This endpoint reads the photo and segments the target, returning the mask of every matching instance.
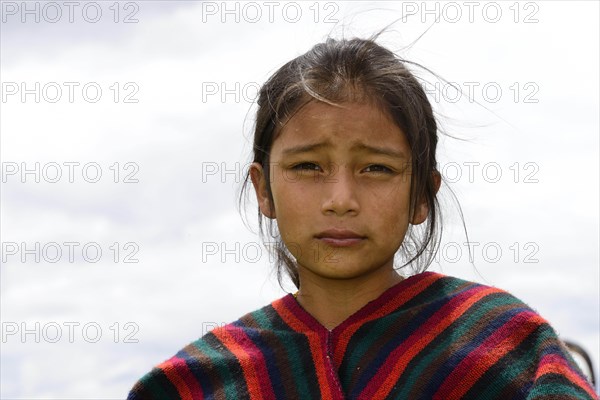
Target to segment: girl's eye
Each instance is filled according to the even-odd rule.
[[[292,167],[292,169],[297,170],[305,170],[316,171],[320,170],[320,168],[317,164],[310,162],[302,162],[304,163],[297,164]]]
[[[382,165],[374,164],[375,165],[370,165],[367,167],[366,167],[364,171],[367,172],[376,172],[391,173],[392,171],[391,169],[387,167]]]

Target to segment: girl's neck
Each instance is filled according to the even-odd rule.
[[[299,268],[300,280],[300,289],[295,296],[301,306],[328,330],[333,329],[368,303],[377,298],[388,289],[404,279],[394,269],[386,269],[379,272],[374,276],[359,277],[351,279],[330,279],[315,275],[309,271]]]

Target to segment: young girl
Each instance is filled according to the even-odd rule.
[[[425,272],[439,243],[439,213],[436,195],[442,179],[436,168],[437,125],[423,88],[399,58],[372,40],[328,40],[281,67],[260,89],[254,140],[254,158],[246,182],[251,181],[258,201],[260,219],[266,217],[270,235],[277,237],[278,267],[287,273],[299,290],[203,336],[148,373],[131,389],[128,399],[599,399],[548,322],[523,303],[505,291],[432,272]],[[395,256],[415,272],[406,278],[394,266]]]

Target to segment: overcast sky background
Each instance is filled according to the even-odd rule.
[[[470,262],[464,235],[447,187],[441,190],[448,220],[441,253],[431,270],[507,289],[549,319],[562,338],[578,342],[591,353],[598,376],[600,338],[598,202],[599,186],[599,2],[477,2],[470,10],[464,2],[430,3],[426,14],[421,2],[321,2],[227,3],[231,13],[225,13],[221,2],[131,2],[78,2],[70,19],[68,6],[29,2],[30,14],[24,13],[20,2],[2,2],[1,49],[0,157],[2,162],[0,304],[2,326],[0,388],[1,399],[68,398],[122,399],[140,376],[212,327],[227,323],[284,295],[271,270],[269,258],[256,235],[245,227],[235,204],[241,180],[250,153],[255,91],[277,68],[328,36],[365,37],[401,17],[379,41],[397,52],[431,29],[402,56],[423,64],[467,92],[456,102],[457,92],[439,82],[442,93],[428,90],[446,131],[467,141],[442,138],[439,151],[440,167],[463,207],[475,267]],[[22,175],[22,168],[33,169],[39,162],[39,183],[34,173]],[[256,216],[253,202],[246,213],[252,222]],[[434,83],[432,76],[416,69],[417,75]],[[70,261],[68,242],[73,242],[74,256]],[[73,182],[69,182],[69,165],[73,165]],[[58,165],[63,176],[55,180]],[[474,102],[467,98],[471,86]]]

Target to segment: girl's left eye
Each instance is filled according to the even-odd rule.
[[[391,173],[392,171],[391,169],[387,167],[382,165],[374,164],[375,165],[370,165],[367,167],[366,167],[364,171],[367,172],[378,172]]]
[[[310,162],[303,162],[293,166],[292,168],[296,170],[302,170],[317,171],[320,169],[318,165],[314,163]]]

